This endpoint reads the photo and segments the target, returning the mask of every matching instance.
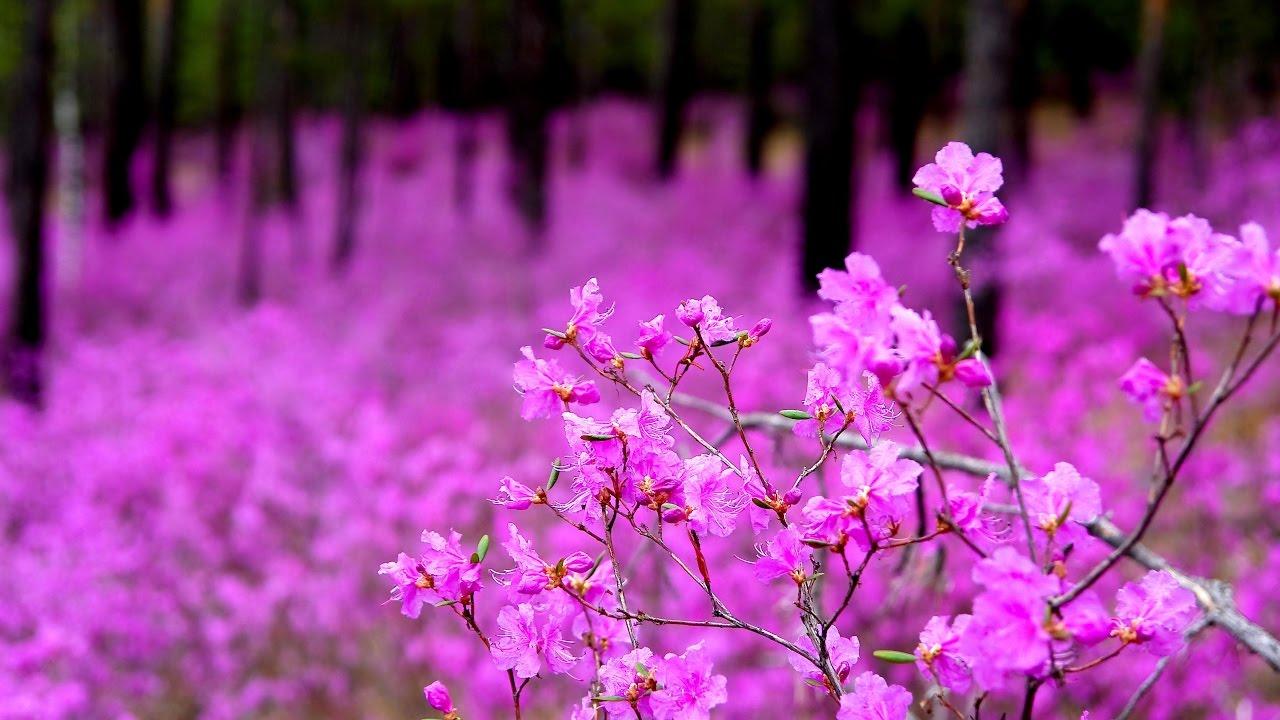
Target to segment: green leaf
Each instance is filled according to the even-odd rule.
[[[739,342],[739,339],[736,337],[720,340],[711,343],[711,347],[715,348],[717,347],[721,347]]]
[[[618,353],[623,357],[627,359],[636,360],[641,360],[645,358],[637,353],[622,351]]]
[[[944,199],[939,195],[930,191],[920,188],[914,188],[912,191],[913,195],[934,204],[946,207],[948,205]]]
[[[965,344],[960,354],[957,358],[958,361],[967,359],[975,354],[981,346],[981,342],[980,338],[970,338]]]
[[[479,539],[475,553],[476,563],[482,562],[487,555],[490,545],[490,536],[486,534]]]
[[[548,492],[553,489],[559,479],[561,472],[561,470],[558,464],[559,458],[557,458],[553,461],[546,487]]]
[[[786,418],[794,420],[807,420],[812,419],[812,415],[806,411],[793,409],[787,409],[779,412],[780,415]]]
[[[615,436],[610,434],[584,434],[580,436],[582,440],[594,442],[598,442],[607,441],[615,439]]]
[[[888,662],[899,664],[907,664],[916,662],[916,657],[909,653],[893,650],[877,650],[872,653],[875,658]]]
[[[541,329],[548,334],[558,338],[562,340],[567,340],[567,336],[564,332],[558,331],[548,328]]]
[[[591,699],[595,702],[607,702],[626,701],[626,698],[615,695],[603,695],[599,696],[596,696]]]

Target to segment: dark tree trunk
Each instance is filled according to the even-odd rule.
[[[840,267],[851,246],[856,244],[851,221],[851,207],[856,189],[854,179],[854,124],[855,90],[851,54],[853,41],[852,16],[849,0],[812,0],[809,5],[807,44],[808,48],[806,138],[801,277],[804,288],[814,290],[817,286],[816,274],[827,267]]]
[[[172,162],[172,144],[177,101],[177,68],[180,56],[179,47],[180,43],[179,34],[181,30],[186,0],[169,0],[160,61],[160,70],[155,121],[155,150],[152,180],[152,202],[154,211],[162,217],[166,217],[172,212],[171,168]]]
[[[280,201],[292,211],[297,208],[299,194],[296,152],[297,70],[298,63],[297,58],[301,32],[301,11],[298,0],[276,0],[274,20],[276,63],[276,73],[274,93],[274,119],[276,162],[276,183]]]
[[[478,102],[480,79],[480,59],[476,11],[472,3],[461,3],[457,6],[450,30],[444,34],[438,47],[438,55],[436,67],[438,100],[441,106],[454,112],[453,194],[455,207],[463,214],[470,213],[474,170],[474,160],[478,146],[474,114]]]
[[[1141,48],[1138,60],[1138,97],[1140,116],[1135,145],[1133,196],[1133,207],[1148,207],[1152,202],[1155,194],[1154,165],[1158,142],[1160,99],[1160,78],[1163,61],[1164,31],[1167,12],[1167,0],[1144,0],[1143,5]]]
[[[400,118],[408,117],[422,106],[422,92],[420,71],[410,49],[417,39],[412,31],[416,26],[405,10],[397,9],[389,13],[387,31],[387,59],[390,77],[390,109],[393,115]]]
[[[365,99],[364,73],[364,49],[366,44],[363,13],[357,0],[346,0],[346,26],[343,30],[346,70],[343,89],[342,110],[343,123],[340,147],[336,228],[331,263],[334,273],[343,273],[349,266],[355,247],[360,201],[358,178],[362,157],[362,130]]]
[[[747,129],[745,141],[745,154],[747,168],[752,177],[758,176],[763,168],[764,150],[767,138],[774,125],[775,117],[771,99],[773,80],[773,12],[767,0],[756,0],[751,14],[748,70],[747,75]]]
[[[52,110],[53,39],[52,34],[53,0],[26,0],[22,50],[15,80],[8,148],[9,166],[6,186],[10,213],[11,231],[17,244],[17,258],[14,301],[6,370],[8,389],[14,398],[38,408],[42,400],[41,354],[45,340],[47,320],[44,292],[45,254],[43,239],[46,185],[49,171]]]
[[[514,202],[536,237],[540,237],[546,222],[548,155],[549,135],[548,126],[551,104],[555,98],[557,65],[563,37],[563,15],[559,0],[512,0],[512,55],[508,89],[507,128],[508,143],[512,158],[510,190]]]
[[[262,274],[260,224],[261,216],[271,194],[272,180],[267,157],[271,130],[267,121],[261,117],[250,123],[249,142],[249,198],[244,211],[237,281],[237,297],[240,303],[248,308],[260,300],[262,292]]]
[[[887,68],[888,99],[887,106],[887,137],[894,160],[894,177],[896,186],[904,192],[910,192],[914,173],[917,167],[916,144],[927,106],[927,100],[934,86],[929,36],[924,22],[916,12],[907,11],[895,27]]]
[[[1038,0],[1013,0],[1011,11],[1012,41],[1012,62],[1009,71],[1010,138],[1007,167],[1010,179],[1015,186],[1020,186],[1025,180],[1033,161],[1032,148],[1032,110],[1040,90],[1037,54],[1040,43],[1040,29],[1041,25],[1040,4]]]
[[[110,93],[104,155],[105,215],[109,224],[124,218],[134,207],[135,199],[131,182],[132,159],[140,141],[145,120],[143,33],[143,11],[141,0],[111,0],[109,16],[113,41],[114,61]]]
[[[216,122],[216,151],[218,176],[224,183],[230,178],[233,167],[237,130],[242,114],[238,80],[239,60],[238,26],[239,22],[240,0],[224,0],[218,25]]]
[[[1008,136],[1010,75],[1012,62],[1011,19],[1009,0],[970,0],[967,12],[964,81],[964,134],[974,151],[1002,155],[1013,144],[1000,142]],[[967,231],[967,264],[982,266],[987,281],[975,288],[975,307],[978,330],[985,354],[995,355],[998,344],[997,333],[1000,301],[1002,294],[998,278],[993,278],[989,272],[993,264],[985,261],[993,253],[994,233],[988,228]],[[963,308],[957,307],[957,317],[963,317]]]
[[[1095,94],[1093,83],[1094,57],[1092,48],[1072,33],[1060,33],[1056,39],[1057,53],[1061,59],[1066,76],[1069,103],[1077,119],[1091,118],[1094,108]],[[1095,26],[1098,21],[1087,0],[1075,0],[1066,5],[1063,11],[1055,20],[1054,26],[1061,27],[1086,28]]]
[[[668,0],[665,36],[668,40],[664,52],[663,65],[659,93],[659,133],[656,164],[658,176],[663,179],[668,179],[674,174],[687,105],[693,93],[695,72],[694,41],[696,14],[695,0]]]

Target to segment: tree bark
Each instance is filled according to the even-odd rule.
[[[1167,0],[1143,0],[1141,47],[1137,66],[1138,98],[1140,117],[1134,149],[1133,207],[1147,207],[1152,203],[1155,194],[1154,163],[1158,145],[1160,98],[1160,78],[1163,62],[1165,21],[1167,13]]]
[[[751,12],[749,52],[747,79],[747,130],[745,140],[745,155],[747,168],[752,177],[757,177],[763,168],[764,150],[767,138],[776,120],[771,100],[773,80],[773,12],[767,0],[756,0]]]
[[[686,109],[693,92],[696,67],[694,52],[694,39],[696,16],[695,0],[669,0],[667,8],[666,29],[666,42],[659,92],[659,133],[656,163],[657,173],[660,179],[669,179],[675,172],[680,140],[683,132]]]
[[[852,16],[849,0],[812,0],[809,5],[805,176],[804,184],[801,279],[804,288],[811,291],[817,288],[817,273],[826,268],[840,266],[851,246],[856,245],[851,220],[851,208],[856,189],[854,178],[854,122],[855,94],[852,57]]]
[[[113,224],[127,215],[134,208],[135,200],[131,179],[132,159],[140,141],[145,120],[143,26],[143,11],[141,0],[111,0],[109,16],[115,60],[112,74],[104,154],[105,216],[108,223]]]
[[[907,11],[895,27],[887,70],[888,100],[886,104],[888,141],[894,160],[894,182],[901,191],[909,193],[913,186],[912,179],[917,168],[916,145],[929,98],[934,86],[929,34],[923,20],[916,11]]]
[[[185,0],[169,0],[161,54],[156,112],[154,164],[152,178],[152,206],[158,216],[167,217],[172,211],[172,188],[171,181],[172,149],[177,101],[177,68],[180,56],[179,37],[185,10]]]
[[[243,111],[239,93],[238,75],[239,71],[239,53],[238,30],[240,15],[240,0],[224,0],[219,21],[217,55],[218,60],[216,109],[215,124],[217,172],[221,182],[229,181],[233,169],[237,130]]]
[[[277,0],[275,19],[277,77],[274,98],[275,141],[277,185],[280,201],[292,211],[297,208],[299,194],[296,152],[297,68],[297,57],[300,40],[301,11],[298,0]]]
[[[6,373],[9,392],[18,400],[34,407],[41,406],[43,394],[41,355],[46,338],[47,312],[44,293],[45,251],[43,239],[46,186],[49,172],[52,107],[53,42],[52,31],[53,0],[27,0],[24,4],[25,20],[21,58],[15,80],[8,148],[9,166],[6,187],[9,206],[11,231],[17,243],[17,263]]]
[[[355,248],[360,202],[358,180],[363,148],[362,138],[365,97],[364,73],[365,39],[365,20],[358,0],[345,0],[346,14],[346,26],[343,31],[345,40],[346,75],[343,89],[342,112],[343,121],[340,147],[336,227],[331,264],[332,271],[336,274],[344,273],[349,265]]]
[[[512,158],[510,190],[514,203],[536,238],[540,238],[546,222],[548,155],[549,136],[548,121],[556,87],[556,55],[561,49],[563,30],[563,15],[559,0],[512,0],[512,57],[509,77],[507,119],[507,139]]]

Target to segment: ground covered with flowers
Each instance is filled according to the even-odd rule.
[[[5,406],[0,508],[10,582],[0,592],[0,717],[512,717],[514,688],[524,717],[597,718],[1015,716],[1027,706],[1034,717],[1117,717],[1158,667],[1160,675],[1137,700],[1133,717],[1280,717],[1274,670],[1224,628],[1194,589],[1230,584],[1239,613],[1263,629],[1280,630],[1280,488],[1275,363],[1262,362],[1209,423],[1201,423],[1257,309],[1238,379],[1275,331],[1277,127],[1257,125],[1216,146],[1211,174],[1192,177],[1170,137],[1160,207],[1128,217],[1125,111],[1107,107],[1095,126],[1044,134],[1027,187],[1001,188],[988,162],[951,147],[916,178],[927,200],[891,189],[885,160],[865,167],[860,253],[823,277],[819,298],[795,290],[797,173],[784,138],[756,182],[740,171],[733,115],[714,103],[698,109],[712,131],[688,148],[681,176],[662,187],[649,178],[647,147],[613,142],[619,136],[648,137],[643,109],[607,102],[584,110],[585,161],[556,157],[550,229],[531,239],[503,202],[500,126],[485,121],[470,203],[456,203],[451,117],[430,115],[375,131],[358,250],[348,278],[331,279],[324,264],[334,215],[333,124],[316,119],[300,144],[308,185],[299,214],[249,215],[242,197],[212,184],[204,138],[183,145],[182,212],[166,225],[143,217],[118,230],[56,228],[55,322],[48,409],[40,416]],[[951,255],[960,225],[1001,224],[996,252],[972,247],[956,260],[978,289],[998,277],[1005,288],[998,354],[990,358],[971,338]],[[247,231],[264,243],[265,300],[249,310],[235,302],[239,244]],[[1107,528],[1121,541],[1151,517],[1140,544],[1172,568],[1112,556]],[[1000,424],[983,404],[998,383]]]

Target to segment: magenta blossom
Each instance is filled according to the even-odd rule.
[[[652,650],[641,647],[606,663],[600,668],[599,677],[604,691],[601,695],[623,699],[603,702],[600,706],[609,718],[634,718],[638,712],[642,716],[649,716],[653,713],[650,704],[650,694],[658,687],[653,672],[655,666]]]
[[[504,476],[500,484],[498,497],[490,500],[493,504],[502,506],[510,510],[525,510],[535,504],[542,504],[546,502],[546,495],[541,489],[535,490],[509,476]]]
[[[1198,614],[1195,597],[1190,591],[1182,587],[1168,571],[1150,571],[1137,583],[1128,583],[1116,593],[1116,615],[1112,634],[1127,643],[1140,644],[1154,656],[1167,656],[1176,651],[1183,644],[1183,633]]]
[[[734,529],[738,517],[746,506],[747,498],[739,484],[734,482],[735,472],[718,457],[709,453],[685,460],[681,476],[684,506],[663,516],[670,521],[688,520],[690,530],[726,538]]]
[[[659,314],[649,321],[639,323],[640,334],[635,343],[647,357],[654,357],[672,341],[672,335],[664,327],[664,316]]]
[[[1111,257],[1119,276],[1132,284],[1134,293],[1145,298],[1177,297],[1212,309],[1231,309],[1236,268],[1241,256],[1241,244],[1232,237],[1214,232],[1206,220],[1190,214],[1171,220],[1167,214],[1140,209],[1126,220],[1120,234],[1107,234],[1099,243],[1099,248]]]
[[[792,431],[798,436],[810,438],[819,437],[819,433],[826,435],[834,434],[843,426],[847,413],[854,408],[844,406],[851,403],[850,399],[840,397],[844,387],[843,380],[839,372],[823,362],[818,362],[808,372],[807,387],[804,402],[804,408],[813,418],[797,422]]]
[[[1011,675],[1038,674],[1048,663],[1050,642],[1055,639],[1047,622],[1046,601],[1060,588],[1056,577],[1046,575],[1032,562],[1011,547],[1002,546],[987,558],[978,562],[973,571],[973,581],[984,590],[974,599],[972,618],[961,635],[960,650],[973,670],[974,678],[983,689],[994,690],[1003,688]]]
[[[1070,463],[1058,462],[1052,471],[1039,478],[1027,478],[1023,480],[1023,490],[1031,523],[1051,537],[1057,537],[1061,543],[1066,544],[1078,539],[1083,529],[1079,526],[1093,521],[1101,511],[1100,490],[1096,482],[1083,476]]]
[[[953,621],[947,616],[935,616],[930,619],[920,634],[915,652],[917,669],[927,678],[933,677],[942,686],[957,693],[966,693],[971,685],[971,676],[968,661],[960,651],[960,638],[965,632],[972,617],[968,615],[957,615]]]
[[[690,299],[681,303],[676,310],[677,319],[689,327],[698,327],[704,339],[710,344],[734,338],[737,334],[732,317],[725,316],[719,304],[714,297],[707,295],[700,299]]]
[[[842,696],[839,709],[836,716],[837,720],[906,720],[912,701],[911,693],[899,685],[889,685],[882,677],[868,670],[859,675],[854,681],[853,690]]]
[[[1001,160],[985,152],[975,155],[966,143],[952,141],[938,151],[934,162],[921,167],[912,179],[918,188],[937,194],[947,205],[933,208],[932,218],[935,229],[940,232],[953,233],[959,231],[962,224],[972,228],[982,225],[997,225],[1007,221],[1008,212],[994,194],[1003,185]]]
[[[1143,408],[1144,417],[1151,422],[1159,421],[1166,409],[1171,407],[1181,399],[1186,391],[1185,385],[1180,376],[1167,374],[1146,358],[1141,358],[1120,378],[1120,389],[1134,403]]]
[[[516,389],[523,397],[521,417],[526,420],[551,417],[559,414],[572,403],[587,405],[598,402],[600,398],[598,390],[593,383],[565,372],[556,361],[536,358],[528,345],[520,350],[525,359],[516,363],[513,378]]]
[[[710,720],[710,709],[727,702],[726,676],[712,674],[712,664],[700,642],[691,646],[681,655],[667,654],[661,663],[657,664],[653,674],[660,688],[651,695],[651,706],[656,720]]]
[[[530,603],[521,603],[515,606],[508,605],[501,609],[496,620],[501,633],[493,640],[490,651],[498,667],[505,670],[512,670],[518,678],[531,678],[538,674],[545,662],[548,670],[557,674],[566,672],[574,666],[579,658],[572,654],[568,642],[563,639],[561,625],[563,618],[556,613],[540,613]]]
[[[1239,277],[1233,290],[1236,311],[1244,313],[1252,312],[1259,303],[1270,303],[1273,307],[1280,304],[1280,247],[1272,249],[1265,231],[1258,223],[1247,223],[1240,228],[1241,249],[1237,268]]]
[[[472,553],[461,548],[461,534],[451,531],[448,539],[435,532],[423,531],[421,541],[428,546],[416,559],[401,552],[396,561],[381,564],[379,574],[390,575],[395,584],[392,593],[393,599],[401,601],[403,614],[412,618],[418,618],[423,604],[445,601],[460,601],[482,588],[480,565],[472,562]]]
[[[803,583],[808,577],[810,559],[812,555],[812,549],[803,543],[802,535],[795,526],[791,525],[778,531],[774,538],[756,547],[758,558],[755,563],[755,577],[762,582],[768,582],[781,577],[787,577],[797,584]]]
[[[860,656],[860,642],[856,636],[842,637],[837,629],[833,627],[827,632],[826,641],[827,655],[838,680],[842,683],[846,682]],[[805,658],[795,653],[788,653],[787,658],[792,668],[804,678],[807,683],[817,687],[825,687],[830,694],[830,683],[827,677]],[[796,645],[816,656],[819,654],[811,638],[805,633],[797,639]]]
[[[553,590],[560,587],[569,573],[585,573],[595,565],[591,557],[580,551],[575,552],[561,559],[554,566],[543,560],[533,547],[531,542],[521,534],[513,522],[508,525],[509,539],[502,544],[515,563],[515,569],[502,573],[495,573],[495,577],[505,584],[509,584],[515,592],[532,596],[545,590]]]
[[[448,689],[437,680],[424,688],[424,694],[428,706],[445,714],[445,720],[459,720],[459,716],[454,705]]]
[[[553,334],[547,334],[543,345],[549,349],[560,349],[567,342],[576,342],[584,344],[591,340],[600,325],[612,315],[613,307],[602,310],[604,299],[600,292],[598,280],[593,277],[582,286],[571,288],[570,299],[574,311],[566,325],[563,338]]]

